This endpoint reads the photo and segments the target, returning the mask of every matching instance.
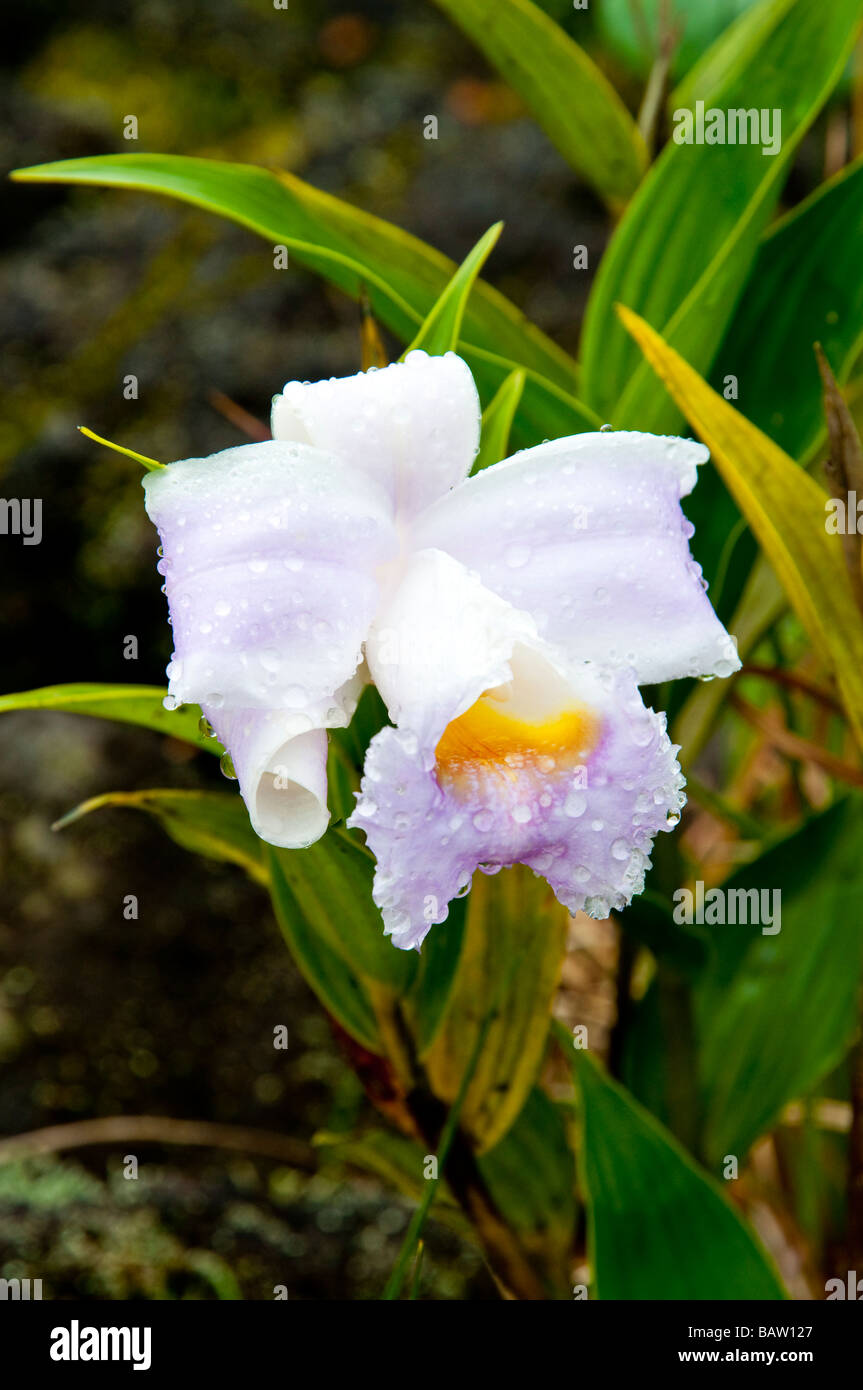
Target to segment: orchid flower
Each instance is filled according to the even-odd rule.
[[[663,716],[645,707],[638,686],[686,676],[726,676],[740,666],[735,646],[712,609],[687,542],[693,530],[679,507],[708,451],[690,440],[621,431],[586,433],[544,443],[468,477],[479,444],[480,406],[469,367],[453,352],[436,358],[415,350],[400,364],[318,384],[290,382],[273,403],[271,440],[173,464],[145,478],[147,511],[160,532],[175,651],[168,668],[170,703],[197,702],[230,754],[253,827],[261,838],[283,848],[307,847],[327,829],[327,729],[348,724],[365,681],[375,683],[393,720],[369,744],[358,802],[348,824],[361,829],[376,860],[374,897],[396,946],[417,948],[432,925],[446,919],[449,901],[468,890],[473,874],[522,862],[544,877],[565,907],[603,918],[642,890],[654,835],[679,821],[684,782]]]

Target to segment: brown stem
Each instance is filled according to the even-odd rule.
[[[98,1144],[137,1143],[172,1144],[216,1148],[251,1153],[281,1161],[306,1171],[315,1171],[317,1164],[315,1152],[309,1145],[274,1132],[197,1120],[181,1120],[160,1116],[137,1115],[105,1117],[56,1125],[0,1139],[0,1161],[10,1161]]]
[[[740,677],[757,676],[808,695],[838,715],[844,714],[841,704],[833,695],[814,682],[796,672],[779,667],[768,666],[755,663],[747,663],[739,673]]]
[[[831,775],[840,780],[855,786],[863,786],[863,768],[847,763],[827,750],[802,738],[776,722],[736,694],[731,694],[729,703],[750,725],[763,735],[766,742],[788,757],[820,766]]]

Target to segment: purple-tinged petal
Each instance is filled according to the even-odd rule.
[[[473,775],[450,776],[434,758],[434,745],[422,745],[412,730],[387,728],[374,737],[367,754],[361,794],[349,824],[362,829],[377,862],[374,895],[394,944],[405,949],[419,946],[432,925],[446,919],[450,900],[465,893],[478,866],[487,873],[520,861],[545,878],[563,904],[601,918],[625,906],[642,888],[653,838],[679,821],[683,782],[663,717],[645,709],[632,676],[622,671],[599,673],[584,668],[572,683],[573,702],[596,720],[597,739],[585,756],[553,756],[541,750],[497,767],[479,765]]]
[[[546,878],[564,904],[602,915],[623,905],[641,888],[653,835],[679,817],[683,782],[662,716],[645,709],[631,671],[572,662],[537,636],[532,621],[483,587],[477,578],[440,551],[416,554],[366,644],[369,669],[399,727],[382,730],[368,748],[360,799],[349,823],[363,830],[377,862],[374,895],[397,946],[417,946],[433,923],[445,920],[450,899],[467,890],[476,867],[489,871],[522,861]]]
[[[356,671],[365,637],[379,601],[378,567],[392,559],[398,547],[389,500],[369,478],[352,473],[331,456],[310,447],[273,441],[230,449],[207,459],[188,459],[146,476],[145,485],[147,511],[159,530],[164,554],[160,563],[172,616],[175,650],[168,668],[170,696],[178,702],[197,702],[213,709],[278,709],[298,713],[328,700]]]
[[[203,707],[219,741],[230,751],[230,758],[254,829],[261,839],[284,848],[306,848],[324,834],[330,819],[327,804],[327,727],[347,726],[353,713],[362,684],[361,677],[355,677],[320,708],[302,712],[269,710]]]
[[[694,530],[681,511],[680,500],[695,486],[697,465],[709,457],[703,446],[687,440],[630,432],[612,431],[572,436],[530,449],[473,477],[435,504],[414,525],[416,548],[439,547],[479,574],[485,586],[533,616],[541,634],[573,658],[633,667],[641,684],[688,676],[729,675],[740,666],[735,646],[713,611],[688,543]]]
[[[353,472],[363,474],[385,489],[401,517],[410,518],[467,476],[479,446],[480,408],[476,387],[467,364],[453,353],[432,357],[422,351],[414,351],[402,362],[350,376],[315,383],[292,381],[273,399],[272,432],[275,439],[313,444],[337,456]]]

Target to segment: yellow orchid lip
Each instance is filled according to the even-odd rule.
[[[582,762],[597,743],[600,722],[591,710],[581,706],[565,708],[537,720],[506,712],[506,706],[511,703],[508,686],[485,692],[467,711],[447,725],[436,747],[436,767],[439,780],[449,786],[490,774],[513,778],[520,770],[534,770],[544,774]]]

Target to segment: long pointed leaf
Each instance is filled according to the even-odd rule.
[[[499,221],[487,231],[465,259],[422,324],[419,331],[407,351],[421,348],[433,356],[455,350],[459,342],[466,306],[480,271],[499,238],[504,224]]]
[[[715,463],[756,536],[814,644],[831,666],[858,742],[863,749],[863,618],[858,610],[844,560],[841,539],[825,532],[827,495],[803,469],[719,395],[638,316],[621,307],[621,318],[672,396],[711,451]]]
[[[752,264],[792,154],[843,71],[863,15],[862,0],[837,0],[826,8],[820,0],[773,0],[773,25],[756,52],[724,78],[717,88],[697,92],[706,107],[723,111],[755,109],[781,113],[781,142],[778,152],[765,156],[761,144],[668,144],[631,203],[601,263],[588,304],[583,341],[583,387],[588,405],[619,426],[674,432],[680,417],[663,395],[613,319],[612,306],[618,301],[638,312],[701,372],[708,371]]]
[[[625,202],[635,190],[647,164],[647,152],[638,128],[614,88],[586,52],[531,0],[435,0],[439,7],[461,26],[500,73],[519,92],[544,130],[573,168],[612,203]]]
[[[786,1296],[774,1269],[748,1229],[712,1179],[698,1167],[670,1133],[623,1088],[611,1080],[585,1051],[573,1052],[573,1064],[583,1106],[583,1135],[579,1158],[588,1212],[588,1241],[597,1294],[600,1299],[719,1300],[780,1300]]]
[[[0,696],[0,713],[28,710],[48,710],[103,718],[150,728],[163,734],[189,742],[209,753],[221,754],[223,750],[218,741],[200,732],[201,711],[197,706],[187,705],[173,711],[166,710],[162,702],[168,691],[158,687],[88,683],[73,683]]]
[[[298,262],[316,271],[356,299],[366,291],[374,314],[404,342],[409,343],[458,268],[451,260],[396,226],[357,209],[285,172],[273,173],[250,166],[176,155],[126,154],[67,160],[15,171],[15,180],[99,185],[153,192],[179,199],[242,224],[272,244],[285,244]],[[573,396],[576,364],[502,295],[480,279],[466,308],[460,348],[487,389],[494,390],[514,366],[524,366],[531,377],[522,406],[525,443],[593,427],[593,416]],[[561,404],[566,404],[566,428],[558,429]]]
[[[780,931],[764,934],[754,925],[716,927],[718,960],[697,996],[700,1076],[704,1111],[703,1147],[708,1160],[718,1165],[727,1153],[742,1157],[791,1100],[803,1097],[841,1061],[858,1031],[863,945],[860,923],[863,912],[863,801],[851,796],[804,826],[723,884],[724,892],[757,890]]]

